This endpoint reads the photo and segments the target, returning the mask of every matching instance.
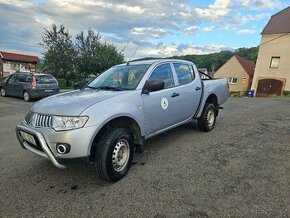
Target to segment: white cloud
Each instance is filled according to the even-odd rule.
[[[50,28],[53,23],[57,25],[63,24],[74,35],[79,32],[91,28],[103,35],[105,40],[115,44],[121,49],[126,47],[125,52],[126,56],[131,54],[137,46],[139,55],[175,55],[189,53],[200,53],[217,51],[223,47],[206,46],[206,41],[202,41],[200,46],[183,44],[183,38],[194,35],[201,31],[205,34],[209,34],[218,29],[226,30],[230,33],[241,34],[246,34],[255,33],[246,24],[252,21],[257,21],[268,18],[271,15],[263,11],[258,13],[257,10],[263,10],[269,8],[276,7],[280,3],[276,0],[213,0],[211,4],[201,7],[189,0],[118,0],[43,0],[39,1],[35,0],[0,0],[0,29],[4,31],[0,35],[0,44],[1,48],[8,48],[31,51],[34,49],[38,51],[42,49],[38,44],[41,40],[41,36],[43,32],[43,28]],[[164,44],[155,44],[158,42],[164,42]],[[169,44],[174,40],[175,44]],[[253,13],[253,8],[256,9]]]
[[[160,28],[155,28],[147,27],[149,28],[141,27],[135,27],[131,30],[131,34],[135,35],[144,36],[149,35],[149,36],[154,38],[158,38],[166,34],[166,31],[164,29]]]
[[[250,9],[270,9],[278,7],[280,4],[280,2],[276,0],[240,0],[240,6]]]
[[[233,1],[229,0],[217,0],[212,4],[207,7],[209,8],[193,8],[193,12],[199,17],[208,20],[213,20],[220,19],[225,16],[230,12],[232,4],[231,2]]]
[[[208,27],[204,27],[203,26],[202,31],[209,32],[210,32],[217,28],[216,26],[206,26]]]
[[[127,58],[127,60],[130,58],[137,48],[136,54],[135,52],[133,59],[137,59],[147,57],[171,57],[177,55],[200,54],[206,54],[210,53],[219,52],[226,49],[232,49],[222,45],[218,45],[212,44],[203,46],[199,46],[191,44],[182,44],[173,43],[169,44],[159,43],[156,44],[152,43],[147,43],[143,46],[140,45],[141,42],[135,41],[137,42],[119,42],[115,43],[119,51],[123,50],[123,52]]]
[[[256,30],[252,29],[242,29],[238,30],[234,33],[239,34],[253,34],[257,32]]]
[[[183,32],[189,35],[194,35],[198,30],[199,29],[198,26],[192,26],[188,27],[184,29],[183,28]]]

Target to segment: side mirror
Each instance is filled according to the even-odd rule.
[[[160,80],[151,80],[153,81],[148,81],[146,82],[142,91],[142,94],[149,94],[151,92],[158,91],[164,89],[164,81]]]

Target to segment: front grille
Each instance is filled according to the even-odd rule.
[[[36,127],[52,127],[52,116],[48,115],[45,115],[33,113],[29,112],[25,117],[25,122],[29,125]]]

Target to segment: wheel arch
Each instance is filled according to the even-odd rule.
[[[216,109],[216,116],[218,116],[219,110],[218,98],[217,97],[214,93],[212,93],[208,95],[205,101],[204,99],[203,102],[200,108],[196,117],[194,118],[199,118],[201,115],[203,111],[206,104],[206,103],[210,103],[214,104],[214,105]]]
[[[89,150],[90,157],[91,159],[95,157],[96,148],[99,141],[104,132],[108,131],[111,129],[121,127],[119,128],[124,127],[128,129],[132,135],[133,139],[134,139],[134,143],[137,147],[141,146],[142,147],[144,142],[143,141],[142,131],[138,122],[133,118],[129,116],[125,115],[121,115],[116,117],[115,117],[105,122],[104,123],[101,128],[99,128],[92,141]]]
[[[205,102],[206,103],[210,103],[214,104],[216,111],[215,109],[216,116],[218,116],[219,110],[218,98],[217,97],[215,94],[210,94],[207,98]]]

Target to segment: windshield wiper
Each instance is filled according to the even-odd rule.
[[[124,89],[120,87],[110,86],[100,86],[98,87],[93,87],[96,89],[107,90],[120,91],[124,90]]]

